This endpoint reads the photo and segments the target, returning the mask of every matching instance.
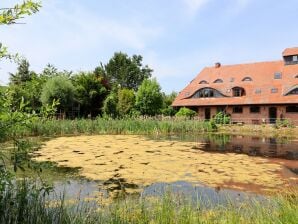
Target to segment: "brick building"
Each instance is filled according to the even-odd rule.
[[[231,65],[223,65],[216,63],[214,67],[207,67],[202,70],[178,95],[171,106],[178,107],[188,107],[198,112],[199,118],[208,120],[214,116],[217,112],[222,111],[230,115],[233,122],[256,123],[275,123],[276,119],[290,119],[298,126],[298,47],[296,48],[288,48],[283,51],[283,60],[278,61]]]

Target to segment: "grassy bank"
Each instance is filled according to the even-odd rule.
[[[175,196],[167,194],[160,198],[150,198],[126,199],[113,202],[112,204],[104,205],[94,202],[88,202],[80,200],[70,203],[64,200],[63,198],[49,202],[46,197],[45,190],[37,188],[34,184],[32,185],[25,181],[16,186],[8,188],[0,197],[0,219],[1,223],[100,223],[198,223],[268,223],[297,223],[298,217],[298,201],[297,194],[275,196],[268,201],[238,204],[231,203],[226,205],[209,207],[201,206],[199,201],[188,200],[182,196]]]
[[[298,137],[297,132],[298,134],[298,127],[280,127],[273,125],[221,125],[219,126],[218,127],[218,133],[229,134],[238,134],[245,135],[271,137],[286,137],[293,138]]]
[[[191,133],[193,134],[205,132],[211,132],[216,130],[216,126],[209,122],[204,122],[193,120],[185,120],[181,119],[175,120],[160,120],[151,118],[143,119],[105,119],[99,118],[94,120],[88,119],[66,120],[35,120],[30,124],[17,130],[17,136],[63,136],[71,134],[142,134],[176,134]]]

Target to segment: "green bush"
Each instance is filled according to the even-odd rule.
[[[230,121],[230,116],[226,115],[224,112],[220,112],[216,114],[214,118],[214,122],[217,124],[229,124],[231,120]]]
[[[194,111],[188,108],[184,107],[180,108],[179,110],[175,115],[175,116],[182,117],[192,118],[198,114]]]
[[[295,126],[293,124],[290,120],[286,119],[277,119],[276,121],[275,128],[287,127],[292,128]]]

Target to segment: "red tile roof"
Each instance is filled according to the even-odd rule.
[[[298,47],[293,47],[295,48],[287,48],[284,50],[282,55],[285,56],[287,56],[298,55]]]
[[[271,62],[264,62],[244,64],[220,66],[219,68],[213,67],[207,67],[202,70],[193,81],[182,90],[172,104],[174,106],[193,106],[216,105],[235,105],[268,104],[275,104],[298,103],[298,95],[285,95],[293,86],[298,85],[298,78],[294,78],[298,73],[298,64],[294,65],[284,65],[284,61],[273,61]],[[191,96],[203,87],[209,87],[217,90],[228,97],[220,98],[191,98]],[[231,89],[234,87],[241,87],[245,89],[246,95],[241,97],[233,97]],[[274,73],[281,73],[282,77],[281,79],[274,79]],[[241,81],[246,77],[250,77],[253,81]],[[218,79],[222,79],[224,83],[215,83],[213,82]],[[271,93],[271,88],[277,88],[277,93]],[[210,84],[198,84],[204,80]],[[257,94],[256,90],[261,89],[261,93]]]

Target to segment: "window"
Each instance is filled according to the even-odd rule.
[[[219,98],[219,97],[223,97],[225,96],[218,91],[214,89],[210,88],[203,88],[199,90],[191,97],[194,98],[210,98],[214,97]]]
[[[245,90],[243,88],[239,87],[235,87],[231,90],[233,90],[233,96],[236,97],[240,97],[245,95]]]
[[[276,88],[272,88],[271,91],[271,93],[277,93],[278,91],[278,89]]]
[[[253,80],[249,77],[246,77],[241,80],[243,81],[251,81]]]
[[[198,83],[200,84],[208,84],[208,82],[204,80],[203,80]]]
[[[298,105],[294,105],[292,106],[287,106],[286,108],[286,112],[289,113],[298,113]]]
[[[285,95],[298,95],[298,87],[296,88],[295,88]]]
[[[221,79],[217,79],[213,82],[216,83],[223,83],[223,80]]]
[[[293,61],[296,62],[298,61],[298,55],[294,55],[296,56],[293,56]]]
[[[261,92],[261,89],[256,89],[255,92],[257,94],[261,94],[262,90]]]
[[[243,113],[243,108],[240,106],[234,106],[233,109],[233,113]]]
[[[274,79],[281,79],[282,78],[282,74],[280,72],[276,72],[274,75]]]
[[[260,113],[260,106],[251,106],[250,109],[250,113]]]

